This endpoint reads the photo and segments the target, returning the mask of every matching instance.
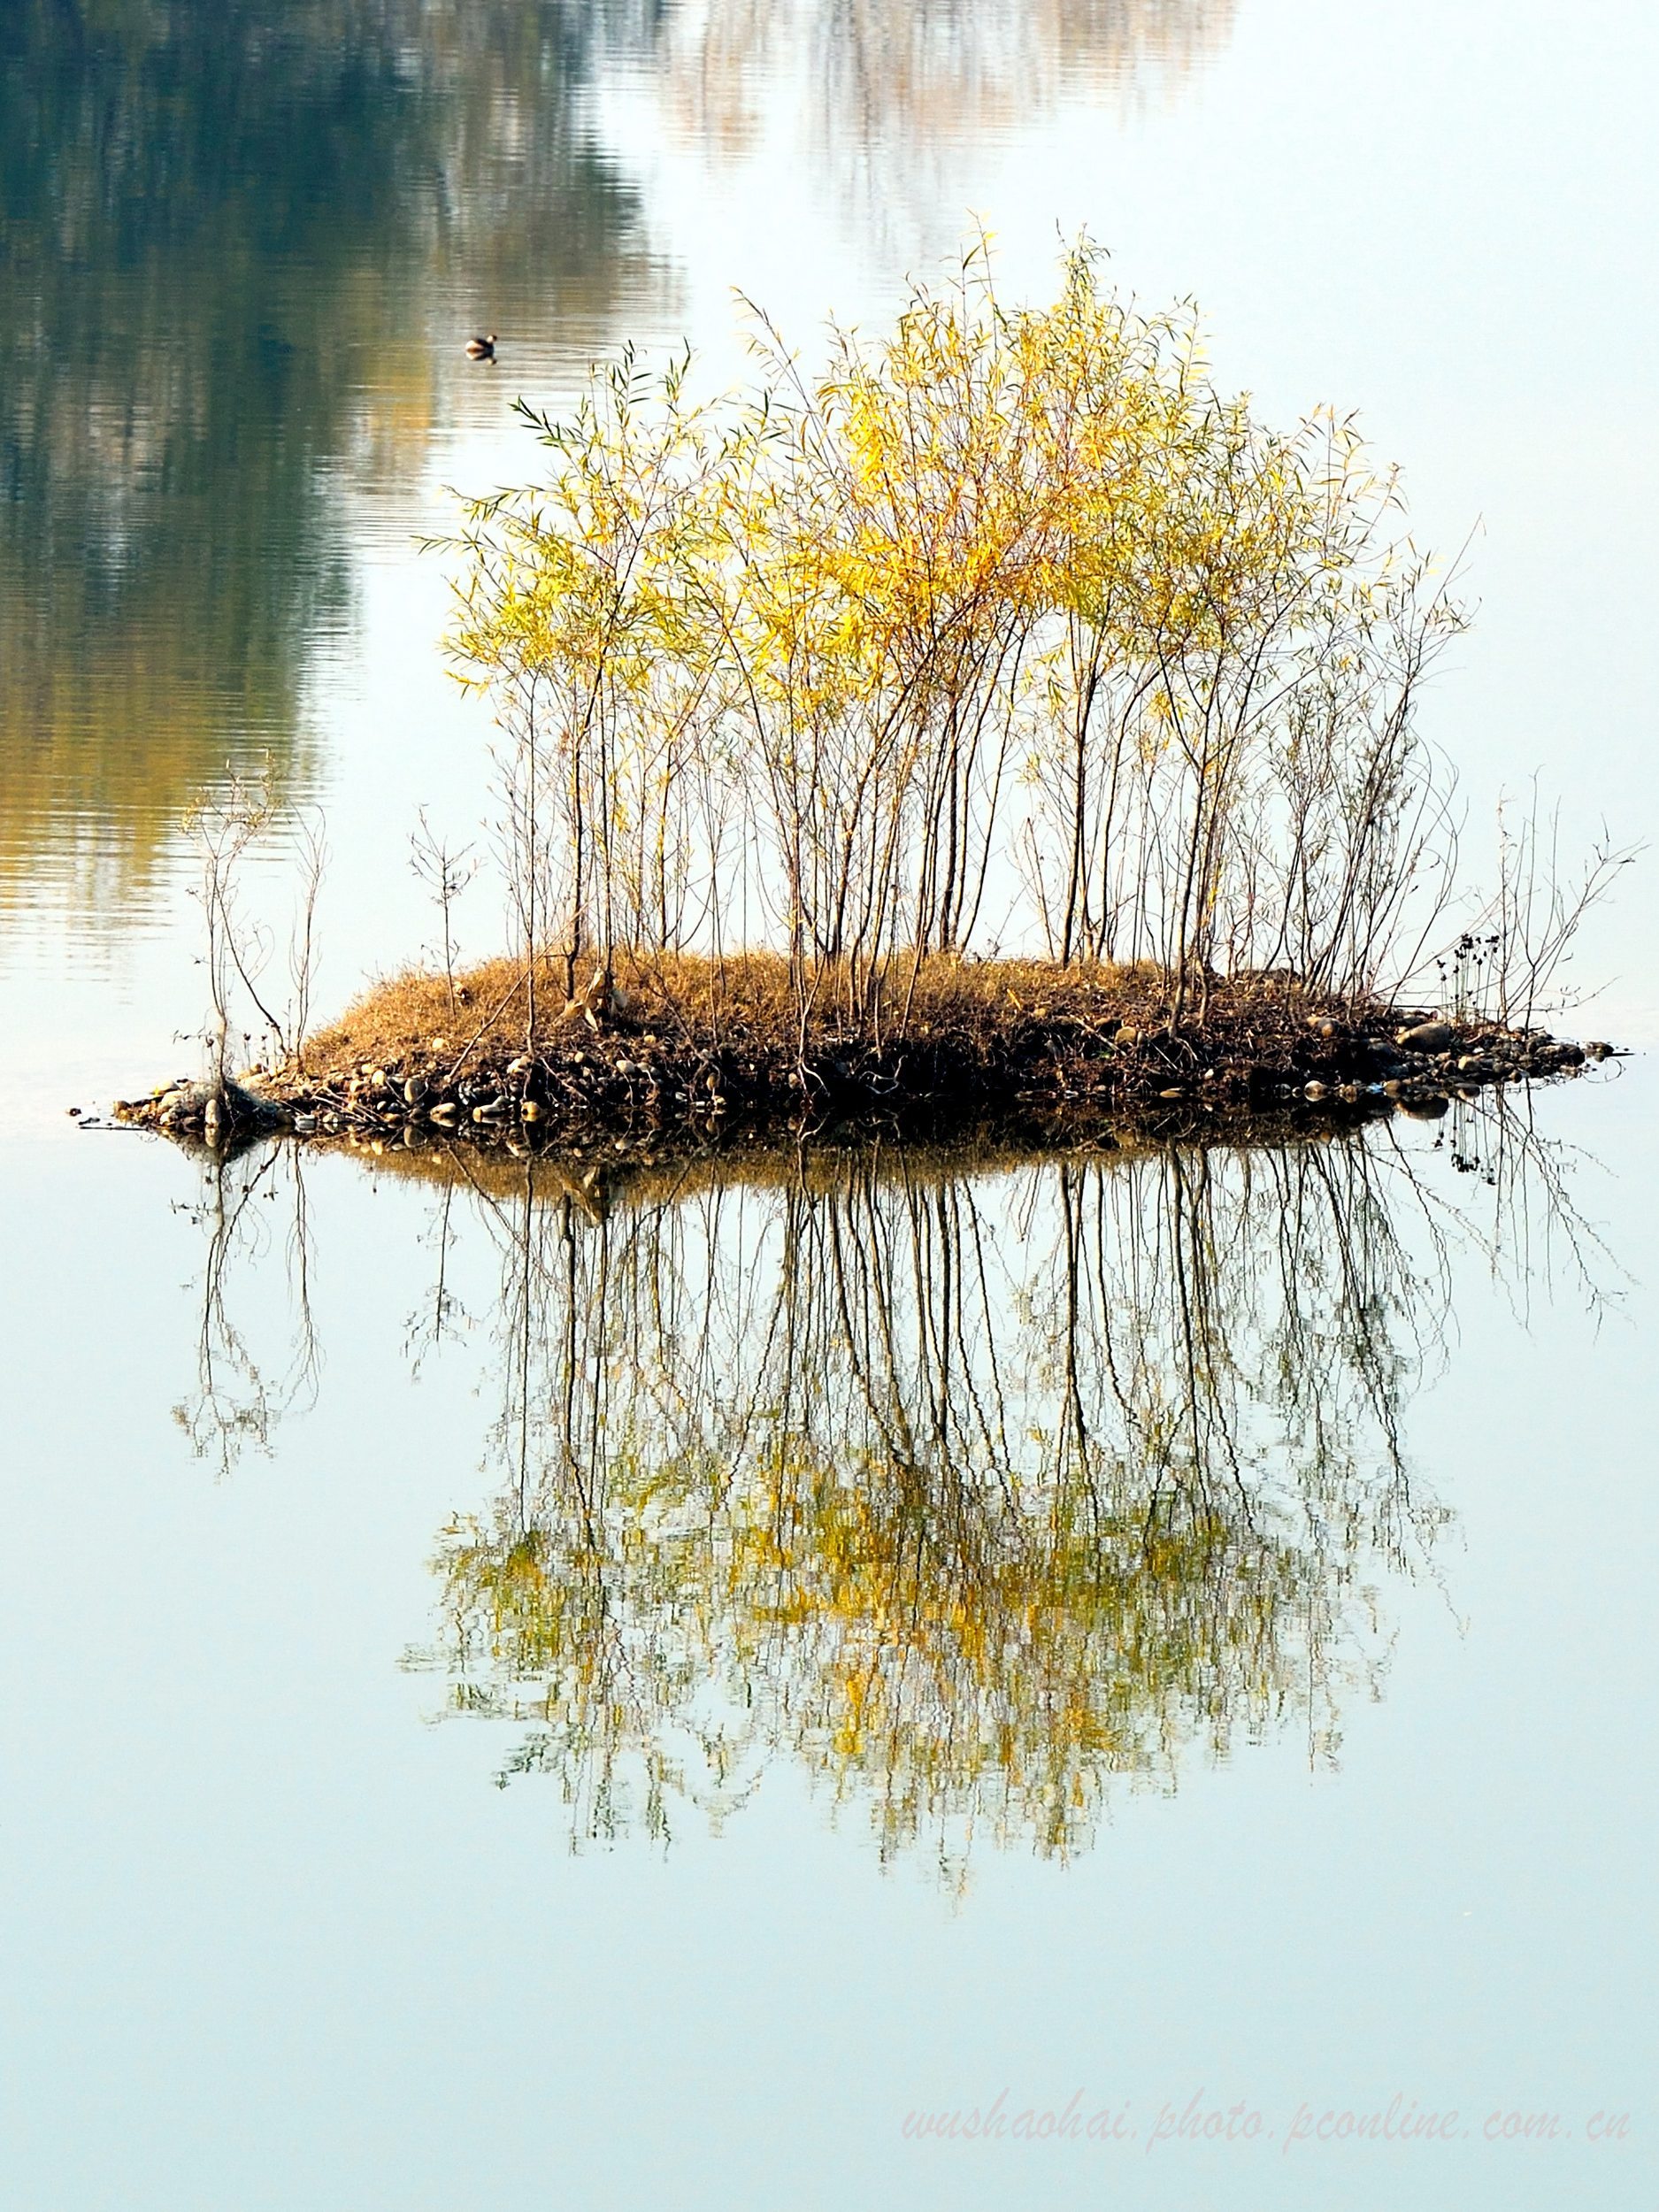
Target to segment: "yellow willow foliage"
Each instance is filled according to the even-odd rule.
[[[626,354],[565,423],[533,417],[549,456],[545,481],[469,507],[455,646],[469,678],[495,696],[526,950],[581,956],[697,945],[787,945],[804,1007],[833,971],[850,1018],[868,1018],[895,959],[972,947],[995,911],[1001,941],[1041,936],[1059,958],[1148,958],[1165,967],[1181,1002],[1217,972],[1290,964],[1323,988],[1366,990],[1410,942],[1409,902],[1429,883],[1444,803],[1414,729],[1415,696],[1436,647],[1461,619],[1410,546],[1386,537],[1398,492],[1347,424],[1322,413],[1280,434],[1210,383],[1191,316],[1148,317],[1102,288],[1100,257],[1085,242],[1069,255],[1051,304],[1005,308],[981,245],[944,288],[918,289],[883,337],[838,329],[815,376],[758,320],[757,389],[713,404],[688,401],[685,358],[654,380]]]

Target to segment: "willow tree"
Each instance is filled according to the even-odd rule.
[[[797,1003],[867,1025],[895,964],[981,945],[1042,934],[1058,960],[1152,959],[1168,975],[1174,1019],[1204,1002],[1214,975],[1288,962],[1326,991],[1367,992],[1412,938],[1408,909],[1426,887],[1442,799],[1414,719],[1423,673],[1460,617],[1417,556],[1391,537],[1399,493],[1347,425],[1321,413],[1281,434],[1211,383],[1191,316],[1148,317],[1102,289],[1099,257],[1085,244],[1068,256],[1058,296],[1045,307],[1005,307],[979,248],[944,288],[917,290],[886,335],[833,330],[824,367],[810,373],[763,319],[754,391],[694,407],[683,358],[654,383],[626,356],[565,423],[535,418],[549,456],[546,480],[470,508],[456,643],[470,678],[497,699],[528,969],[544,939],[563,950],[569,988],[582,955],[743,943],[788,951]]]

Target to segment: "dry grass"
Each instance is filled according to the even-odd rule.
[[[1585,1054],[1544,1036],[1441,1024],[1414,1038],[1405,1008],[1318,998],[1283,972],[1210,980],[1202,1019],[1172,1005],[1167,979],[1152,968],[936,957],[901,964],[862,1025],[849,1019],[833,971],[803,1020],[788,962],[763,953],[726,960],[658,956],[591,972],[570,1002],[540,973],[537,1003],[551,1011],[532,1039],[523,965],[503,957],[455,978],[407,971],[378,984],[245,1102],[252,1122],[286,1114],[301,1133],[416,1149],[466,1136],[483,1148],[626,1156],[645,1164],[832,1133],[886,1135],[924,1147],[966,1136],[1017,1148],[1071,1140],[1122,1145],[1136,1116],[1162,1141],[1261,1113],[1320,1112],[1447,1111],[1447,1089],[1569,1071]],[[186,1136],[206,1126],[203,1103],[166,1088],[126,1114]]]
[[[1388,1110],[1381,1075],[1403,1103],[1468,1077],[1504,1081],[1582,1057],[1571,1048],[1468,1033],[1402,1055],[1392,1041],[1404,1009],[1317,1000],[1283,973],[1211,981],[1203,1019],[1175,1017],[1166,979],[1155,969],[936,958],[902,965],[864,1027],[848,1020],[845,998],[811,1004],[803,1033],[787,961],[756,954],[723,962],[682,956],[618,963],[612,997],[596,970],[571,1002],[539,976],[539,1004],[556,1009],[530,1039],[523,966],[502,958],[455,979],[406,971],[374,987],[266,1089],[308,1134],[445,1144],[465,1130],[478,1144],[637,1156],[646,1161],[836,1131],[880,1131],[923,1145],[964,1135],[1020,1146],[1071,1137],[1123,1142],[1124,1116],[1152,1116],[1161,1134],[1326,1100],[1348,1115]]]
[[[601,1029],[656,1035],[666,1045],[748,1046],[790,1052],[801,1041],[788,962],[780,956],[756,952],[715,960],[673,954],[616,963],[617,1003],[609,1012],[597,1001],[592,1023],[579,1001],[565,1004],[550,964],[540,988],[541,1012],[534,1041],[527,1035],[524,964],[503,956],[458,973],[454,1002],[444,976],[407,969],[377,984],[306,1043],[305,1065],[311,1073],[365,1064],[402,1067],[467,1060],[493,1064],[526,1048],[552,1056]],[[910,964],[898,963],[875,1025],[849,1030],[840,1012],[835,974],[829,971],[808,1020],[807,1047],[913,1038],[986,1039],[1026,1025],[1079,1023],[1091,1031],[1120,1021],[1155,1025],[1168,1015],[1165,979],[1154,969],[1025,961],[972,962],[940,955],[921,963],[912,989]]]

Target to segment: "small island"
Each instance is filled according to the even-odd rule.
[[[812,377],[757,314],[753,391],[696,402],[685,358],[652,379],[626,353],[560,421],[522,407],[548,457],[534,483],[471,503],[455,541],[457,672],[491,706],[505,955],[458,970],[451,911],[472,870],[427,833],[422,866],[442,912],[442,962],[392,975],[319,1033],[265,1005],[239,940],[229,878],[254,818],[221,815],[205,844],[212,1069],[122,1109],[127,1118],[220,1142],[257,1128],[621,1147],[771,1137],[856,1122],[905,1133],[1083,1133],[1115,1116],[1211,1127],[1223,1116],[1440,1112],[1458,1090],[1568,1073],[1609,1048],[1558,1041],[1538,1019],[1582,916],[1629,855],[1602,849],[1571,886],[1555,875],[1553,825],[1499,823],[1496,886],[1471,894],[1451,769],[1417,727],[1425,684],[1464,618],[1452,584],[1402,532],[1399,481],[1328,409],[1281,433],[1211,383],[1191,315],[1149,316],[1102,288],[1100,256],[1083,242],[1047,306],[1006,307],[980,245],[942,288],[918,288],[887,335],[832,330],[827,365]],[[233,1080],[227,1048],[240,988],[276,1043],[258,1073]]]
[[[791,1018],[787,963],[758,956],[733,962],[721,978],[711,963],[683,961],[669,974],[629,969],[625,981],[599,972],[534,1043],[523,1034],[521,978],[503,960],[456,979],[413,973],[380,986],[309,1042],[301,1059],[225,1088],[182,1080],[120,1109],[126,1118],[188,1137],[285,1128],[308,1136],[576,1149],[602,1146],[649,1156],[835,1129],[878,1130],[931,1140],[976,1131],[1033,1142],[1090,1137],[1125,1122],[1155,1132],[1220,1130],[1249,1117],[1342,1124],[1390,1110],[1432,1118],[1481,1087],[1567,1075],[1609,1048],[1386,1004],[1313,1003],[1291,979],[1264,978],[1215,988],[1203,1020],[1171,1029],[1167,991],[1157,973],[1010,962],[923,964],[902,1025],[853,1035],[832,1020],[800,1037]]]

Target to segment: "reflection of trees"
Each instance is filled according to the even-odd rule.
[[[1582,1211],[1573,1184],[1588,1158],[1576,1148],[1544,1138],[1538,1126],[1532,1094],[1525,1088],[1505,1098],[1500,1094],[1454,1098],[1440,1141],[1458,1174],[1475,1178],[1492,1193],[1490,1228],[1479,1239],[1493,1278],[1507,1288],[1518,1317],[1527,1319],[1535,1293],[1550,1296],[1567,1286],[1594,1311],[1609,1308],[1612,1286],[1628,1280],[1597,1225]]]
[[[881,219],[895,198],[915,215],[942,190],[947,198],[934,211],[954,235],[964,212],[947,180],[948,150],[1031,123],[1071,94],[1133,106],[1158,99],[1230,37],[1234,0],[687,0],[663,24],[658,65],[669,113],[679,134],[727,157],[741,156],[764,137],[769,110],[792,85],[801,99],[814,157],[847,187],[866,217]]]
[[[509,1766],[557,1774],[581,1837],[641,1822],[664,1832],[681,1795],[722,1813],[780,1750],[803,1759],[842,1800],[867,1801],[884,1851],[918,1839],[955,1855],[977,1829],[1063,1852],[1087,1840],[1114,1776],[1171,1782],[1185,1747],[1227,1747],[1293,1720],[1318,1755],[1333,1747],[1340,1695],[1378,1664],[1368,1580],[1417,1554],[1440,1519],[1407,1481],[1395,1432],[1420,1298],[1365,1146],[1333,1144],[1270,1154],[1189,1151],[1024,1167],[975,1182],[858,1164],[776,1187],[718,1183],[675,1201],[610,1210],[526,1162],[519,1195],[486,1201],[502,1244],[505,1395],[495,1448],[509,1480],[493,1514],[445,1532],[443,1632],[428,1660],[450,1672],[454,1708],[530,1724]]]
[[[268,1143],[234,1153],[201,1150],[201,1196],[188,1210],[204,1235],[195,1389],[174,1412],[196,1455],[212,1462],[220,1476],[228,1475],[247,1445],[268,1453],[274,1427],[284,1416],[313,1402],[322,1360],[311,1306],[311,1227],[303,1168],[295,1149]],[[272,1334],[260,1317],[239,1317],[234,1309],[237,1285],[257,1272],[280,1244],[288,1304],[280,1364],[263,1365],[255,1342]]]
[[[1293,1728],[1315,1760],[1333,1755],[1344,1698],[1381,1680],[1381,1586],[1426,1561],[1445,1511],[1409,1479],[1399,1440],[1403,1401],[1440,1341],[1455,1264],[1571,1265],[1593,1303],[1609,1258],[1574,1207],[1571,1154],[1536,1132],[1527,1106],[1488,1093],[1426,1154],[1395,1142],[1399,1125],[1278,1150],[1181,1146],[1047,1161],[809,1156],[626,1169],[622,1182],[549,1158],[370,1148],[378,1178],[439,1178],[432,1300],[407,1333],[417,1365],[487,1318],[457,1297],[451,1256],[485,1225],[499,1259],[494,1506],[443,1531],[439,1632],[413,1662],[447,1675],[449,1710],[508,1722],[518,1732],[505,1770],[553,1775],[569,1803],[574,1839],[671,1828],[683,1803],[723,1819],[779,1755],[801,1761],[839,1802],[864,1809],[884,1853],[922,1842],[956,1868],[976,1834],[1063,1854],[1089,1840],[1114,1786],[1172,1786],[1182,1760]],[[178,1417],[221,1471],[313,1394],[322,1363],[310,1314],[311,1233],[302,1148],[288,1141],[204,1162],[204,1259],[196,1390]],[[1420,1170],[1442,1152],[1462,1183]]]
[[[191,788],[242,748],[290,744],[306,645],[342,611],[348,580],[331,517],[329,472],[373,440],[391,438],[412,459],[432,427],[464,317],[486,311],[505,330],[557,311],[595,322],[626,270],[626,202],[572,125],[571,96],[588,35],[586,11],[545,0],[483,0],[459,11],[405,0],[299,0],[279,10],[248,0],[23,0],[0,13],[0,880],[40,875],[42,838],[87,839],[77,868],[142,856]]]

